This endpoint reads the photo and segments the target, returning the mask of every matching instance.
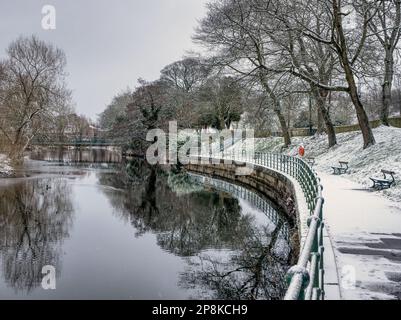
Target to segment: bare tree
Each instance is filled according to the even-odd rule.
[[[348,84],[348,90],[352,101],[356,110],[358,120],[362,133],[364,141],[364,149],[376,143],[369,121],[368,117],[360,99],[358,88],[355,78],[355,73],[353,66],[362,52],[363,51],[368,31],[368,25],[375,15],[374,13],[370,14],[369,6],[363,8],[362,31],[357,47],[354,53],[350,52],[350,39],[347,39],[343,24],[344,8],[341,0],[332,0],[332,9],[334,30],[331,41],[334,45],[344,71],[346,80]],[[354,37],[351,41],[355,41]]]
[[[232,123],[240,121],[244,106],[243,103],[243,89],[240,84],[230,77],[212,77],[200,88],[199,95],[199,99],[203,108],[200,108],[201,113],[209,120],[209,123],[205,122],[204,124],[214,127],[220,130],[226,129],[230,129]]]
[[[336,52],[347,84],[345,88],[338,87],[336,91],[344,91],[348,92],[355,108],[358,121],[361,129],[365,148],[375,144],[375,139],[369,121],[368,117],[360,98],[360,94],[357,81],[357,72],[358,64],[365,51],[369,32],[369,24],[376,15],[373,2],[332,0],[325,0],[322,9],[322,17],[328,25],[332,25],[330,37],[322,38],[309,28],[305,28],[303,32],[305,35],[316,42],[328,45]],[[344,26],[344,19],[348,16],[353,17],[352,22],[354,25],[350,28]],[[324,85],[317,83],[319,87],[325,89]],[[310,6],[306,10],[317,10]],[[331,90],[334,88],[326,88]]]
[[[161,82],[167,86],[168,103],[174,110],[174,116],[177,121],[179,127],[184,128],[193,128],[198,126],[200,121],[199,105],[197,99],[199,90],[205,83],[211,73],[211,68],[199,58],[194,58],[190,57],[173,63],[165,67],[161,72]]]
[[[283,49],[282,56],[283,61],[282,65],[288,65],[288,72],[303,80],[306,78],[314,81],[308,81],[310,87],[310,91],[316,103],[318,111],[318,120],[323,119],[328,136],[329,147],[335,146],[337,142],[334,126],[328,109],[326,105],[329,91],[326,87],[331,85],[332,78],[336,76],[335,71],[338,66],[338,60],[332,49],[319,42],[315,42],[304,34],[304,30],[305,26],[315,34],[321,38],[329,36],[331,32],[331,26],[321,19],[321,1],[308,1],[314,4],[316,10],[300,10],[295,5],[280,1],[272,1],[266,6],[263,1],[253,0],[254,9],[266,17],[262,21],[261,27],[278,46]]]
[[[205,44],[208,48],[215,56],[214,61],[216,65],[227,68],[244,77],[253,77],[259,80],[260,85],[273,102],[273,108],[278,118],[286,146],[291,145],[291,140],[285,117],[283,113],[281,102],[277,91],[283,79],[275,73],[269,72],[269,65],[279,63],[280,57],[280,52],[272,44],[260,28],[261,20],[261,16],[256,13],[248,1],[238,0],[221,0],[208,4],[208,16],[203,20],[194,37],[195,41]]]
[[[384,125],[389,126],[389,122],[388,120],[390,107],[392,100],[392,90],[394,75],[394,68],[395,64],[394,57],[394,52],[396,49],[400,39],[401,33],[401,0],[382,0],[378,2],[377,10],[377,14],[374,19],[370,20],[369,27],[373,32],[383,49],[384,53],[384,72],[382,88],[382,99],[381,120]]]
[[[70,97],[69,91],[65,89],[64,79],[65,75],[64,70],[66,63],[65,54],[59,49],[32,36],[28,38],[22,37],[11,43],[7,51],[8,57],[3,63],[4,75],[0,84],[0,109],[2,116],[0,120],[0,130],[7,141],[11,158],[16,161],[22,159],[23,153],[31,141],[43,128],[47,120],[53,118],[57,112],[57,106],[65,105]]]
[[[376,14],[375,1],[326,0],[318,1],[318,5],[313,1],[296,0],[292,1],[272,1],[254,0],[257,5],[263,8],[275,3],[275,11],[265,9],[261,11],[271,12],[270,19],[279,19],[284,26],[284,30],[291,30],[309,39],[309,46],[320,44],[327,47],[335,53],[339,66],[338,70],[339,76],[333,83],[325,84],[321,79],[311,76],[304,66],[293,63],[285,66],[279,65],[261,66],[269,72],[288,72],[298,77],[312,85],[326,91],[332,91],[347,92],[353,104],[362,133],[364,149],[376,143],[366,111],[360,99],[360,89],[357,82],[365,76],[374,74],[374,63],[370,63],[374,58],[371,49],[371,33],[369,33],[369,24]],[[315,12],[319,22],[323,24],[327,30],[326,36],[317,31],[314,21],[308,18],[310,12]]]
[[[193,91],[201,85],[207,78],[211,71],[209,67],[205,64],[203,64],[199,58],[185,58],[185,59],[175,62],[165,67],[161,72],[161,80],[167,82],[171,86],[188,93]]]

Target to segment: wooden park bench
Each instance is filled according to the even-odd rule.
[[[384,179],[372,178],[371,176],[370,180],[372,180],[373,184],[372,188],[375,188],[381,190],[389,188],[394,184],[395,184],[395,177],[394,179],[395,172],[386,170],[382,170],[383,178]]]
[[[347,173],[348,169],[349,169],[348,162],[340,161],[339,162],[340,166],[338,167],[332,167],[333,170],[335,175],[339,175]]]

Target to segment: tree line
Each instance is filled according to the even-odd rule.
[[[401,0],[213,0],[207,6],[207,12],[194,32],[193,40],[204,48],[200,54],[192,54],[163,68],[158,79],[154,81],[139,80],[138,86],[133,90],[128,89],[116,95],[111,103],[99,117],[99,123],[109,137],[127,143],[130,147],[144,149],[147,131],[156,128],[167,129],[169,120],[176,120],[180,128],[199,130],[208,127],[219,129],[233,128],[238,125],[254,129],[258,132],[281,135],[285,146],[291,145],[291,129],[299,127],[317,128],[318,133],[326,132],[330,148],[337,144],[335,125],[358,123],[362,133],[364,149],[376,143],[369,120],[379,118],[384,125],[389,125],[389,117],[401,111],[401,74],[398,70],[400,59],[398,49],[401,19]],[[9,45],[4,58],[0,60],[0,152],[7,152],[13,160],[22,159],[25,150],[36,139],[44,139],[50,136],[83,135],[84,128],[90,127],[90,121],[74,114],[71,93],[66,84],[66,55],[60,49],[33,36],[18,38]]]
[[[201,20],[193,37],[194,41],[205,48],[204,53],[175,62],[163,69],[159,80],[151,82],[140,80],[138,88],[120,93],[100,116],[100,124],[118,137],[139,143],[144,140],[144,131],[155,128],[163,128],[169,120],[177,120],[181,127],[198,129],[203,127],[228,128],[240,121],[243,125],[266,131],[280,131],[286,147],[291,144],[291,127],[316,125],[319,132],[327,132],[329,148],[337,144],[335,125],[356,121],[361,129],[364,149],[374,145],[376,140],[368,120],[379,117],[384,125],[389,125],[388,117],[397,111],[401,113],[399,84],[395,89],[394,82],[401,77],[397,73],[401,15],[401,0],[355,0],[215,0],[208,3],[206,16]]]

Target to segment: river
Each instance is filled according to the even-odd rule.
[[[239,186],[220,180],[212,179],[177,171],[152,167],[139,160],[124,160],[114,151],[95,149],[80,151],[43,151],[32,153],[18,173],[18,178],[0,180],[0,299],[281,299],[286,289],[285,274],[294,256],[289,241],[291,234],[286,220],[268,200]],[[43,266],[53,266],[56,271],[56,290],[42,288]]]

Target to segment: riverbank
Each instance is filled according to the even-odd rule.
[[[0,178],[7,178],[12,176],[14,172],[14,170],[10,164],[11,161],[10,160],[6,155],[2,154],[0,154]]]

